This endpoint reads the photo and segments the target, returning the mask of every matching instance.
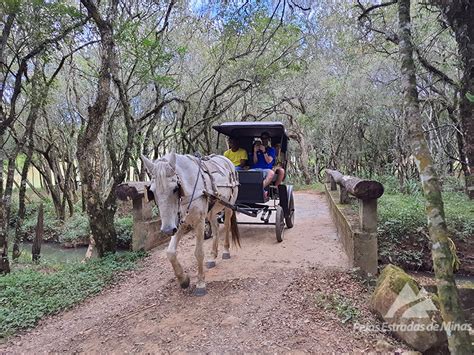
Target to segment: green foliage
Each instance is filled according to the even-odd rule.
[[[63,222],[57,220],[56,215],[52,201],[43,202],[44,208],[44,241],[67,243],[88,243],[90,232],[89,221],[86,214],[77,209],[74,214]],[[133,218],[130,216],[120,218],[116,217],[115,224],[117,235],[117,246],[121,249],[129,249],[131,243],[133,231]],[[37,218],[38,204],[27,204],[25,218],[22,225],[22,229],[25,234],[26,241],[32,240],[37,222]],[[12,210],[10,222],[11,232],[16,224],[17,208],[17,203],[12,204]]]
[[[57,241],[61,232],[61,222],[57,220],[53,204],[51,200],[43,202],[44,214],[44,239],[48,241]],[[27,240],[31,240],[34,236],[37,220],[39,204],[35,203],[27,203],[26,206],[25,217],[21,226],[22,230],[25,235]],[[12,229],[16,226],[18,205],[13,202],[9,224]]]
[[[431,269],[431,262],[430,241],[427,229],[427,220],[424,208],[424,198],[419,195],[413,195],[386,193],[379,199],[378,215],[379,219],[378,237],[379,247],[379,255],[384,263],[393,263],[409,269]],[[443,197],[448,227],[455,243],[464,242],[474,234],[474,203],[467,198],[462,192],[443,192]]]
[[[186,46],[180,46],[176,49],[172,49],[165,47],[160,37],[156,35],[154,31],[145,27],[146,23],[142,21],[139,19],[129,19],[117,24],[118,27],[115,36],[117,44],[125,49],[123,57],[124,61],[123,65],[126,66],[132,63],[137,75],[145,82],[155,83],[163,87],[173,87],[175,83],[174,78],[159,72],[159,69],[170,63],[175,56],[183,56],[186,52]]]
[[[0,3],[2,4],[0,8],[5,8],[5,13],[14,13],[18,10],[20,6],[22,1],[20,0],[4,0]]]
[[[188,50],[187,46],[180,46],[176,48],[176,52],[181,56],[184,56],[188,51]]]
[[[384,190],[386,194],[396,194],[400,193],[400,183],[397,177],[393,174],[381,174],[383,175],[375,174],[370,175],[362,173],[357,175],[362,178],[366,178],[374,180],[380,182],[384,186]],[[404,182],[403,190],[403,194],[421,196],[421,186],[419,181],[412,179]]]
[[[79,213],[75,213],[74,215],[66,220],[62,228],[62,232],[59,238],[59,242],[73,242],[81,239],[87,242],[89,238],[90,232],[89,222],[88,217],[84,214]]]
[[[299,183],[294,185],[294,189],[295,191],[306,190],[313,190],[319,192],[324,192],[324,188],[323,184],[319,183],[315,183],[308,185],[303,183]]]
[[[0,337],[4,337],[13,333],[17,330],[32,327],[44,316],[54,314],[82,301],[87,297],[98,293],[108,284],[114,281],[115,275],[119,272],[135,268],[137,261],[144,254],[134,253],[129,253],[120,255],[110,255],[101,259],[94,259],[86,263],[73,263],[59,266],[57,270],[42,264],[21,270],[15,271],[10,274],[0,278]]]
[[[474,103],[474,95],[469,92],[465,94],[467,95],[466,96],[469,101],[473,103]]]
[[[321,292],[317,292],[315,295],[315,302],[318,307],[322,307],[326,310],[330,310],[334,311],[344,324],[349,321],[352,322],[358,318],[360,314],[360,312],[358,308],[352,304],[351,300],[343,296],[336,294],[328,294]]]
[[[122,218],[116,218],[115,222],[115,226],[117,234],[117,247],[123,249],[130,248],[132,240],[133,228],[133,217],[124,217]]]

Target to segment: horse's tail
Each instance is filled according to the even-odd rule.
[[[237,220],[235,211],[230,211],[232,212],[231,217],[231,227],[232,241],[235,246],[241,247],[240,242],[240,237]]]

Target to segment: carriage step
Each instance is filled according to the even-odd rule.
[[[206,196],[214,199],[217,200],[226,207],[227,207],[233,210],[247,215],[252,217],[256,217],[260,211],[259,209],[251,208],[252,207],[245,208],[247,207],[241,207],[234,205],[233,205],[228,202],[223,200],[218,196],[212,194],[206,191],[203,191],[203,194]]]
[[[253,208],[247,208],[236,206],[235,205],[235,210],[238,212],[245,214],[251,217],[257,217],[257,216],[259,212],[260,211]]]

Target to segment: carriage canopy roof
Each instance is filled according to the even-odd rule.
[[[227,136],[239,138],[248,137],[259,137],[262,132],[268,132],[271,137],[278,137],[287,140],[288,136],[283,123],[279,122],[225,122],[221,124],[213,126],[216,131],[223,134]]]

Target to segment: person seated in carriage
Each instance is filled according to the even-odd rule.
[[[267,132],[263,132],[260,138],[262,139],[254,142],[252,156],[250,168],[253,170],[261,171],[264,173],[264,177],[263,186],[268,187],[273,180],[275,174],[272,169],[276,159],[275,149],[269,145],[270,136]]]
[[[274,163],[273,169],[275,173],[276,178],[275,181],[275,186],[277,187],[281,184],[283,180],[285,175],[285,171],[283,167],[283,166],[285,159],[285,155],[286,154],[281,151],[281,144],[276,142],[273,146],[275,150],[276,154],[275,165]]]
[[[242,148],[240,148],[240,144],[238,139],[234,137],[229,137],[228,141],[229,145],[229,149],[224,152],[224,156],[230,160],[233,163],[237,170],[242,170],[247,164],[248,156],[246,150]]]

